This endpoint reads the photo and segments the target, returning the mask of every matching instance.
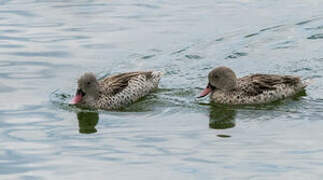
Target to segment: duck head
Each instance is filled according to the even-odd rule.
[[[98,83],[96,78],[94,74],[92,73],[85,73],[79,78],[78,83],[78,87],[75,95],[69,104],[74,104],[85,103],[85,104],[90,102],[94,100],[98,97]]]
[[[207,95],[211,92],[215,90],[221,90],[225,92],[231,91],[235,89],[237,84],[237,79],[235,74],[231,69],[227,67],[222,66],[214,69],[208,74],[208,77],[209,81],[207,86],[201,93],[198,97],[199,98],[203,97]]]

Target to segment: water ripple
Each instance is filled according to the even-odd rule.
[[[21,41],[25,42],[30,41],[30,38],[22,37],[7,36],[0,36],[0,40],[4,40],[17,41]]]
[[[21,48],[26,47],[24,45],[12,44],[0,44],[0,48]]]
[[[0,75],[1,73],[0,78],[3,79],[45,79],[49,78],[53,76],[53,70],[64,67],[66,65],[53,64],[45,62],[29,61],[22,62],[18,61],[3,61],[1,62],[0,63],[0,71],[1,69]],[[67,66],[65,67],[69,67],[71,66]]]
[[[315,34],[307,38],[308,39],[314,40],[319,39],[323,39],[323,33],[319,33],[321,34]]]
[[[0,10],[0,14],[13,14],[21,16],[34,17],[37,15],[31,13],[27,11],[17,10],[9,10],[3,11],[5,10]]]
[[[321,17],[323,4],[315,1],[224,1],[197,1],[189,0],[184,3],[177,0],[165,2],[158,1],[46,0],[30,0],[16,1],[0,0],[0,51],[0,145],[1,179],[90,179],[94,176],[98,179],[151,179],[157,177],[161,179],[242,179],[285,178],[319,179],[322,168],[322,146],[323,78],[321,33],[323,21]],[[230,66],[239,77],[254,73],[290,74],[313,80],[303,95],[266,105],[248,106],[226,106],[210,103],[209,99],[195,99],[196,95],[207,85],[207,73],[216,66]],[[74,92],[76,80],[85,71],[100,72],[98,78],[119,72],[155,69],[165,72],[160,84],[160,88],[141,100],[119,111],[91,111],[67,105]]]
[[[52,57],[59,58],[70,57],[71,55],[71,54],[65,51],[50,51],[46,52],[18,52],[8,53],[6,54],[18,56],[31,57]]]
[[[247,56],[248,54],[249,53],[241,52],[233,52],[232,54],[227,56],[225,59],[235,59],[242,56]]]
[[[28,28],[45,28],[56,27],[60,27],[64,25],[64,23],[56,23],[40,22],[42,23],[32,24],[28,23],[26,24],[10,23],[2,23],[1,22],[0,27],[11,27]]]

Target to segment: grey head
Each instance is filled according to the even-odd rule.
[[[208,77],[211,88],[218,89],[225,91],[231,91],[235,89],[237,85],[237,78],[234,72],[229,68],[224,66],[220,66],[212,70],[208,75]]]
[[[211,92],[216,90],[220,90],[226,92],[232,91],[232,90],[236,89],[237,83],[237,78],[234,72],[229,68],[224,66],[220,66],[212,70],[208,75],[208,79],[209,81],[207,86],[198,97],[203,97],[207,95]]]
[[[78,86],[77,91],[75,96],[70,103],[71,104],[76,104],[80,103],[89,104],[98,98],[99,93],[98,92],[99,87],[98,84],[96,77],[93,73],[84,73],[78,80]]]

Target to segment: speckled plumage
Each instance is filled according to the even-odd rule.
[[[222,104],[229,104],[233,105],[244,104],[259,104],[268,103],[288,97],[293,96],[304,89],[306,85],[299,77],[287,75],[258,74],[249,75],[241,78],[236,78],[232,70],[226,67],[220,67],[210,72],[209,77],[209,81],[214,83],[213,88],[210,96],[211,100],[217,103]],[[229,86],[233,88],[221,88],[217,83],[217,81],[223,81],[222,86],[229,82],[231,78],[236,80],[232,81],[234,85]],[[226,74],[225,77],[221,78],[222,74]],[[214,71],[222,71],[219,73]]]
[[[78,86],[83,90],[85,94],[81,101],[78,105],[90,108],[110,110],[117,109],[124,107],[132,103],[145,96],[153,90],[157,88],[159,81],[161,77],[161,72],[156,72],[150,71],[148,72],[132,72],[124,73],[108,77],[101,80],[93,80],[93,74],[89,73],[84,74],[78,81]],[[91,87],[86,87],[88,82],[93,89],[97,89],[92,92],[88,93],[86,91],[91,89]]]

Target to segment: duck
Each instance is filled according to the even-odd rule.
[[[158,71],[139,71],[137,72],[129,72],[118,74],[111,76],[98,80],[94,74],[90,72],[85,73],[79,78],[77,82],[78,86],[75,95],[69,103],[70,105],[74,105],[87,108],[93,109],[114,110],[122,108],[135,102],[141,98],[147,95],[158,87],[159,82],[161,78],[162,73]]]
[[[210,99],[218,104],[234,105],[255,104],[262,104],[269,103],[289,97],[293,96],[302,91],[304,91],[307,85],[305,81],[302,81],[300,77],[296,76],[288,75],[266,74],[253,74],[238,78],[237,77],[232,69],[224,66],[220,66],[215,68],[209,72],[208,77],[208,83],[205,89],[201,93],[198,98],[206,97],[210,93]]]

